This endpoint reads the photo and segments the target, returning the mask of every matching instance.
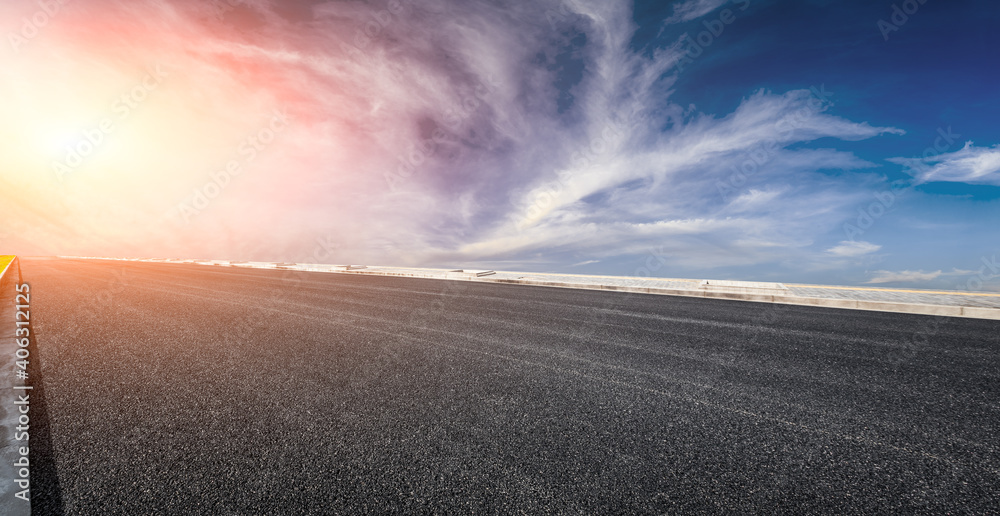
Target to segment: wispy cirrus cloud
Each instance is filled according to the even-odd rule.
[[[708,14],[731,1],[729,0],[688,0],[674,4],[673,15],[664,21],[665,25],[690,21]]]
[[[991,147],[976,147],[971,141],[966,143],[962,149],[954,152],[940,154],[926,158],[891,158],[887,161],[905,166],[913,173],[919,183],[942,182],[956,182],[974,184],[983,184],[1000,186],[1000,145],[995,145]]]
[[[862,241],[842,241],[838,245],[826,250],[830,255],[841,257],[858,257],[879,251],[883,246]]]
[[[53,199],[49,222],[70,254],[123,254],[293,260],[311,253],[318,239],[335,238],[339,244],[329,260],[437,266],[475,262],[555,268],[641,257],[654,248],[671,267],[703,268],[825,260],[870,254],[867,248],[818,242],[818,235],[838,227],[869,194],[866,189],[873,164],[840,147],[841,143],[901,134],[902,130],[840,116],[805,86],[785,91],[750,90],[730,109],[712,113],[676,98],[676,64],[684,55],[679,39],[651,48],[636,48],[632,1],[487,3],[440,0],[400,3],[402,11],[390,12],[387,4],[356,2],[242,2],[220,13],[191,2],[93,0],[104,10],[66,8],[66,26],[50,26],[52,39],[31,42],[38,62],[11,61],[39,92],[9,82],[0,91],[28,101],[0,109],[31,128],[68,111],[44,107],[59,97],[63,75],[85,77],[79,92],[97,99],[130,85],[119,63],[167,62],[172,76],[110,143],[109,151],[63,190],[45,190],[44,172],[26,180]],[[241,141],[278,108],[289,111],[290,126],[188,226],[162,216],[227,163]],[[757,172],[722,197],[717,185],[763,148],[768,150]],[[698,20],[727,2],[693,0],[676,4],[668,22]],[[5,171],[44,168],[46,164],[16,154],[0,156]],[[142,152],[119,155],[133,129],[143,132]],[[92,208],[109,203],[117,204],[114,216]],[[80,63],[101,63],[89,76]],[[118,81],[97,79],[108,69]]]
[[[712,263],[718,266],[761,262],[775,259],[791,247],[806,248],[811,242],[810,234],[819,226],[832,227],[859,197],[843,184],[839,186],[817,170],[825,168],[847,170],[872,166],[850,153],[827,149],[788,149],[789,144],[827,137],[857,140],[900,131],[896,129],[851,122],[810,107],[816,100],[807,89],[779,94],[761,91],[748,96],[733,113],[720,117],[694,113],[676,118],[668,131],[651,129],[664,122],[646,118],[643,123],[624,127],[621,145],[576,168],[570,159],[545,164],[546,173],[521,195],[507,223],[498,227],[487,239],[464,245],[460,252],[478,256],[514,252],[531,253],[552,246],[605,255],[633,253],[643,246],[662,245],[684,265]],[[728,202],[718,197],[716,183],[765,141],[777,145],[767,171],[757,178],[761,187],[748,186],[743,194]],[[680,107],[654,98],[657,94],[655,87],[623,81],[618,87],[626,104],[642,117],[649,117],[642,107],[660,104],[667,113],[681,113]],[[762,186],[793,173],[801,178],[794,189]],[[586,148],[587,137],[575,141],[561,140],[555,147],[571,145]],[[601,123],[595,120],[593,138],[599,138]],[[616,123],[609,115],[603,125]],[[652,66],[639,60],[635,66]]]

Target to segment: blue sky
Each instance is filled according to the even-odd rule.
[[[399,265],[999,291],[1000,105],[996,91],[999,6],[983,1],[684,0],[675,2],[399,0],[280,1],[79,0],[41,18],[36,3],[6,3],[0,8],[8,43],[0,52],[0,94],[15,101],[0,106],[7,151],[0,158],[0,197],[10,215],[0,235],[0,248],[22,254],[178,257]],[[95,145],[84,142],[103,119],[111,129]],[[123,93],[142,97],[127,109],[116,103]]]
[[[992,50],[1000,45],[1000,34],[991,29],[1000,21],[1000,8],[984,1],[926,2],[718,2],[641,2],[636,5],[637,34],[632,45],[638,51],[668,47],[710,29],[723,9],[733,10],[735,18],[720,35],[703,39],[712,43],[678,75],[671,99],[682,105],[693,104],[700,111],[722,117],[733,111],[750,92],[764,90],[775,93],[822,86],[832,94],[825,113],[853,121],[900,129],[906,132],[854,141],[825,138],[793,144],[790,149],[835,148],[869,162],[863,173],[870,177],[853,181],[857,190],[874,193],[856,206],[872,216],[871,227],[856,209],[831,231],[812,231],[813,245],[857,255],[852,261],[836,255],[811,267],[736,266],[723,268],[731,277],[784,278],[794,276],[805,281],[850,284],[870,283],[945,288],[990,288],[991,267],[1000,239],[996,223],[1000,181],[994,164],[985,176],[971,181],[965,171],[920,179],[897,159],[918,157],[939,142],[926,167],[958,161],[967,142],[975,142],[965,154],[986,153],[1000,141],[1000,106],[995,89],[997,69]],[[664,27],[650,21],[665,18],[684,5],[713,9],[700,17]],[[756,183],[750,180],[745,188],[767,188],[783,181],[796,181],[796,174],[781,174]],[[880,202],[874,195],[900,187],[906,193],[890,203]],[[841,169],[817,170],[833,180],[845,178]],[[843,241],[870,243],[852,248],[837,244]],[[686,42],[681,47],[695,54],[697,47]],[[951,138],[936,142],[943,132]],[[869,200],[883,205],[872,209]]]

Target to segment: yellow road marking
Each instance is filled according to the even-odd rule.
[[[9,264],[14,260],[15,256],[11,255],[0,255],[0,276],[4,272]]]

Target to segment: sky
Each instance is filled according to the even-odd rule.
[[[334,1],[264,0],[6,0],[0,11],[0,252],[25,255],[185,258],[436,267],[990,291],[1000,291],[1000,99],[997,90],[1000,5],[983,0],[834,1],[830,0],[533,1],[411,0]]]

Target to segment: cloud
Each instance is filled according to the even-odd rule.
[[[862,241],[842,241],[840,244],[825,251],[832,255],[840,257],[857,257],[876,252],[881,249],[882,246]]]
[[[904,270],[895,272],[893,271],[881,270],[872,272],[875,276],[865,283],[873,284],[901,282],[900,283],[906,282],[910,283],[931,281],[940,277],[955,276],[969,276],[976,275],[977,271],[959,269],[955,268],[948,272],[944,272],[940,270],[929,272]]]
[[[787,145],[827,137],[856,140],[898,130],[851,122],[828,114],[810,90],[797,90],[778,95],[761,90],[747,97],[734,112],[721,118],[698,114],[674,118],[672,128],[664,133],[650,128],[659,124],[646,118],[642,106],[662,105],[666,113],[680,113],[679,107],[657,98],[655,88],[624,80],[616,86],[627,107],[640,114],[643,124],[619,125],[609,116],[604,126],[614,130],[605,133],[598,122],[589,141],[601,143],[602,153],[589,152],[588,137],[573,140],[559,139],[549,142],[549,148],[574,147],[588,159],[557,157],[540,170],[550,169],[520,196],[506,222],[487,235],[491,237],[462,247],[460,252],[481,255],[513,251],[539,252],[553,245],[601,254],[639,252],[658,245],[673,249],[674,260],[690,265],[742,265],[780,259],[789,246],[808,246],[817,227],[834,227],[862,197],[845,183],[839,184],[816,171],[826,168],[846,171],[871,165],[849,153],[830,149],[790,150]],[[761,164],[755,176],[737,182],[731,179],[734,170],[755,157]],[[795,188],[769,188],[767,184],[795,175]],[[737,193],[730,202],[719,195],[719,183]],[[602,134],[614,136],[605,143]],[[651,66],[640,61],[636,67]]]
[[[24,199],[10,202],[47,207],[23,233],[51,235],[52,254],[127,255],[313,261],[320,250],[329,262],[436,266],[528,263],[537,268],[592,261],[644,261],[652,250],[672,267],[709,268],[831,257],[813,247],[817,235],[836,228],[870,194],[858,190],[872,164],[836,147],[839,141],[854,141],[902,132],[834,115],[820,85],[815,90],[749,91],[731,112],[711,114],[673,98],[677,63],[685,54],[677,44],[637,51],[632,2],[622,0],[491,3],[450,0],[403,1],[404,12],[390,13],[378,2],[300,2],[292,13],[277,2],[246,2],[229,11],[207,13],[198,2],[93,0],[105,9],[68,7],[32,44],[33,62],[0,56],[0,64],[20,78],[0,84],[0,95],[20,101],[0,106],[11,150],[0,155],[0,179],[8,179]],[[106,101],[136,86],[136,70],[159,62],[168,65],[170,76],[66,185],[53,185],[48,160],[39,160],[25,137],[64,119],[87,128],[108,112]],[[232,158],[244,165],[188,224],[163,215],[214,179]],[[241,141],[262,131],[273,109],[288,110],[290,125],[251,161],[240,155]],[[724,4],[720,0],[694,0],[676,4],[672,19],[692,20]],[[65,104],[65,77],[78,77],[73,98],[96,99],[83,110]],[[804,148],[818,139],[824,148]],[[12,171],[32,171],[14,179]],[[12,196],[0,191],[5,206]]]
[[[730,0],[688,0],[674,5],[673,15],[664,21],[664,24],[680,23],[696,19],[715,10],[728,2]]]
[[[931,272],[915,271],[901,271],[897,272],[882,270],[878,271],[874,271],[875,277],[866,282],[869,284],[894,283],[908,283],[934,280],[943,274],[941,270]]]
[[[975,184],[983,184],[1000,186],[1000,144],[989,147],[975,147],[972,141],[968,141],[962,149],[954,152],[941,154],[926,158],[889,158],[890,162],[906,166],[916,178],[919,183],[942,182],[957,182]]]

